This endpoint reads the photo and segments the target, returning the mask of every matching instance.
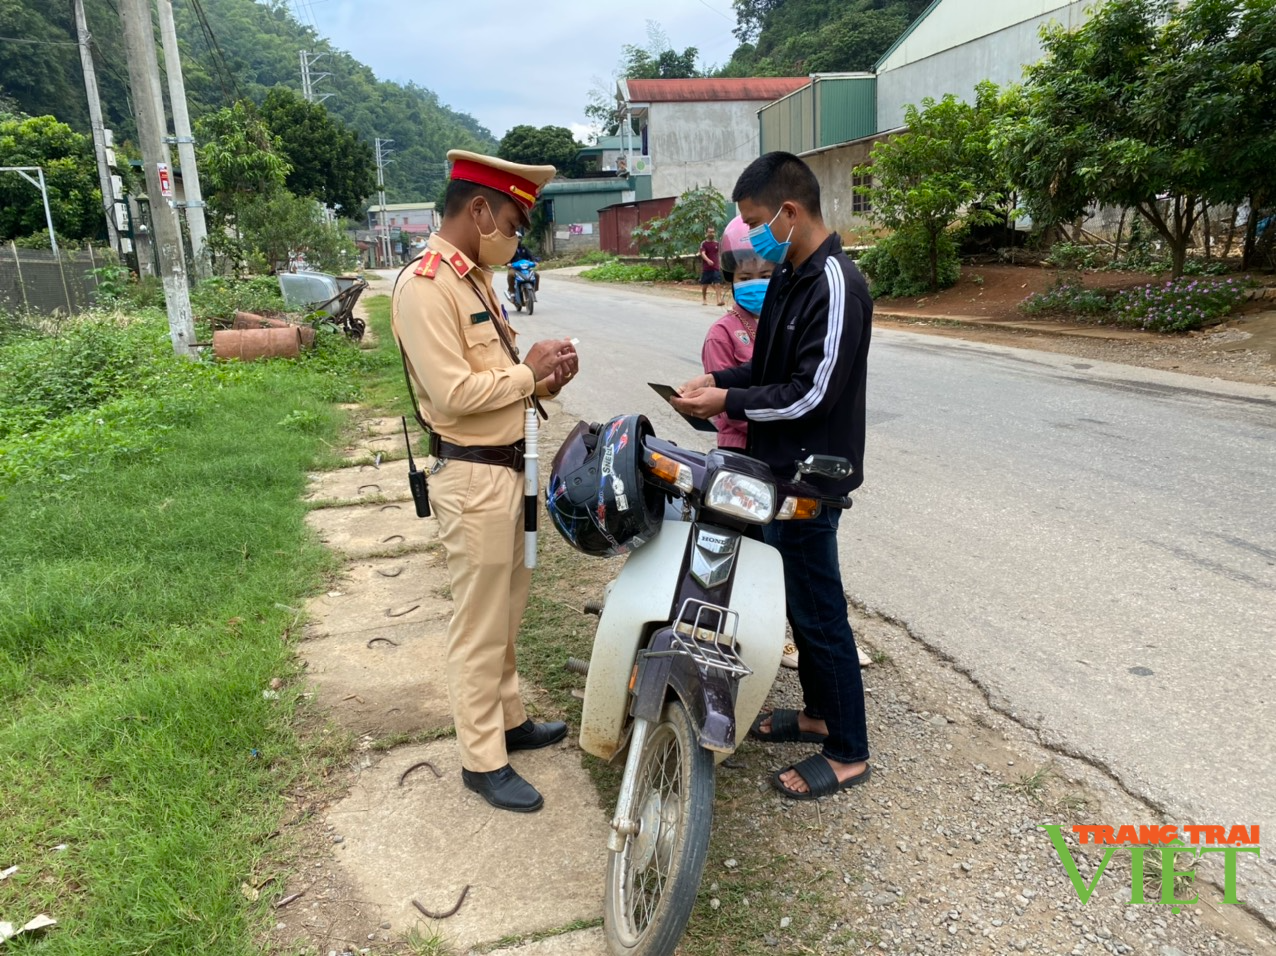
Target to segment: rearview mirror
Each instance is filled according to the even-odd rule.
[[[853,466],[849,460],[841,457],[825,455],[812,455],[804,460],[796,463],[798,477],[806,475],[815,475],[835,480],[843,479],[853,474]]]

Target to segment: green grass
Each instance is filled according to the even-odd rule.
[[[617,261],[611,261],[582,272],[580,277],[594,281],[629,283],[638,282],[671,281],[675,282],[689,279],[694,277],[691,271],[680,265],[669,267],[651,264],[624,264]]]
[[[268,836],[281,824],[287,789],[332,754],[302,743],[293,724],[299,705],[292,652],[295,611],[333,568],[333,559],[306,533],[302,495],[307,471],[339,441],[347,418],[332,403],[386,391],[398,369],[383,314],[381,348],[363,353],[336,341],[301,362],[212,367],[148,352],[134,381],[150,383],[149,399],[125,381],[101,399],[148,411],[68,430],[68,422],[97,420],[99,408],[75,409],[24,435],[0,436],[0,459],[17,448],[23,462],[0,480],[0,746],[0,869],[16,863],[20,871],[0,884],[0,917],[20,923],[43,911],[60,922],[40,940],[11,940],[7,951],[67,954],[256,954],[274,895],[267,889],[255,904],[239,894],[240,883],[261,884]],[[286,679],[278,700],[262,697],[274,676]],[[163,334],[162,317],[150,316],[140,322]],[[44,469],[42,455],[55,462],[61,481]]]

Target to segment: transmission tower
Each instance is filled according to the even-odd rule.
[[[308,102],[316,102],[321,103],[334,94],[330,92],[316,93],[313,87],[316,83],[326,78],[331,78],[332,74],[328,72],[313,72],[312,68],[316,62],[328,54],[324,52],[315,54],[302,50],[299,54],[303,98]]]

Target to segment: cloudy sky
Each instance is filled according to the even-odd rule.
[[[695,45],[701,53],[701,66],[725,63],[736,45],[731,32],[735,22],[730,0],[652,0],[623,4],[584,0],[441,2],[437,0],[290,0],[299,19],[317,26],[319,33],[370,66],[380,78],[402,82],[413,81],[436,92],[447,106],[473,115],[499,138],[509,127],[523,123],[584,129],[583,108],[595,79],[608,78],[620,60],[622,43],[647,44],[647,20],[658,21],[676,50]]]

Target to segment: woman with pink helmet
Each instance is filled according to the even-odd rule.
[[[748,238],[749,228],[738,215],[724,229],[720,249],[721,268],[726,280],[732,286],[733,302],[731,309],[710,327],[702,347],[702,362],[706,373],[737,366],[749,361],[752,356],[759,318],[769,281],[775,266],[755,253]],[[712,419],[718,430],[718,447],[744,451],[747,443],[747,422],[730,419],[724,412]]]

